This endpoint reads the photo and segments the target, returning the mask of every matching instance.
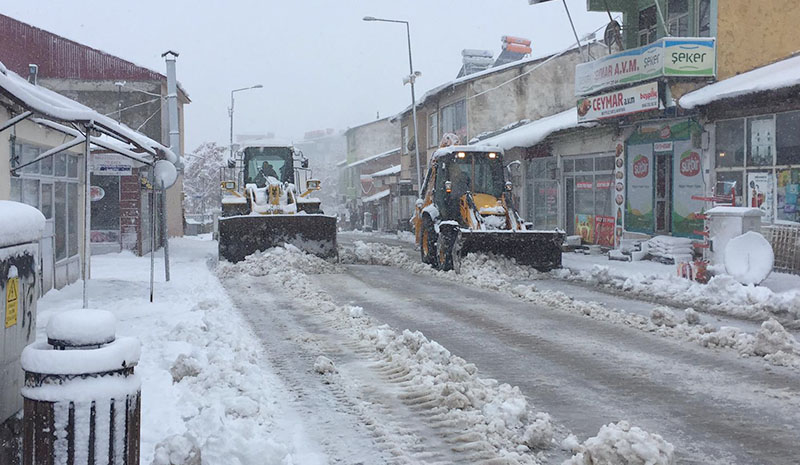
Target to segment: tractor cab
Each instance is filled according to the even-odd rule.
[[[248,147],[244,149],[242,162],[244,171],[243,175],[244,179],[244,184],[255,184],[260,188],[265,187],[271,177],[279,183],[294,183],[294,172],[293,163],[294,153],[291,147],[278,147],[262,146],[260,147]]]

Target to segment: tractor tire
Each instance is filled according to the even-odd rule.
[[[460,230],[456,227],[441,225],[439,236],[437,243],[437,257],[438,268],[443,271],[451,271],[460,272],[461,259],[460,250]]]
[[[423,217],[421,244],[420,249],[422,263],[428,264],[436,268],[437,266],[437,260],[436,256],[437,250],[437,234],[435,231],[433,222],[428,215]]]

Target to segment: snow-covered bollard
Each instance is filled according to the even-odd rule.
[[[98,310],[71,310],[52,316],[47,327],[47,341],[39,341],[26,347],[21,356],[25,379],[22,395],[24,399],[23,438],[23,461],[25,465],[52,464],[80,464],[139,465],[140,435],[140,380],[133,370],[140,356],[140,342],[134,338],[115,338],[116,320],[110,312]]]

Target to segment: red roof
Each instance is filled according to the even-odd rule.
[[[22,76],[28,76],[28,64],[37,64],[39,76],[43,78],[54,78],[92,80],[121,80],[140,81],[165,80],[164,75],[109,54],[24,23],[8,16],[0,14],[0,61],[8,68]]]

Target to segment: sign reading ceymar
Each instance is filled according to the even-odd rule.
[[[576,68],[576,95],[580,96],[594,93],[612,87],[640,82],[664,76],[699,77],[708,77],[716,75],[716,57],[715,38],[671,38],[661,38],[652,44],[606,56],[590,62],[578,64]]]

